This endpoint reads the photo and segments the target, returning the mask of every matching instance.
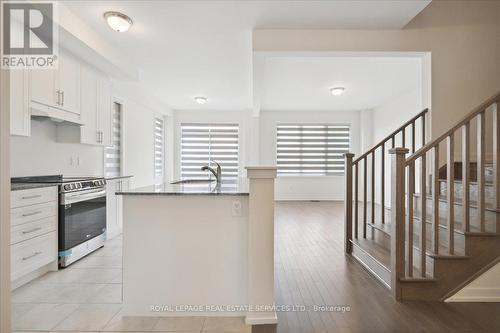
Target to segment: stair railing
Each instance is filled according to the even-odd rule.
[[[492,126],[493,187],[495,200],[493,208],[500,209],[500,116],[499,112],[500,92],[476,108],[445,133],[428,143],[406,158],[407,149],[395,147],[389,151],[392,156],[391,216],[392,214],[391,233],[391,288],[393,295],[397,300],[401,299],[401,279],[423,278],[427,276],[426,264],[427,234],[426,226],[427,214],[427,178],[430,174],[432,208],[430,213],[432,226],[431,239],[433,255],[454,256],[455,252],[454,236],[455,230],[455,155],[456,132],[461,132],[462,178],[463,193],[461,203],[464,233],[470,233],[470,169],[471,127],[474,121],[477,127],[476,131],[477,189],[478,187],[477,203],[479,228],[480,232],[486,232],[485,213],[485,163],[486,131],[485,120],[488,112],[491,112]],[[447,253],[440,252],[439,224],[440,218],[439,213],[440,190],[439,179],[440,145],[445,145],[447,174],[446,184],[447,224],[447,235],[443,242],[447,247]],[[414,198],[415,188],[415,172],[417,162],[420,167],[420,198],[419,205]],[[414,246],[414,222],[416,214],[416,206],[420,206],[419,213],[420,227],[417,231],[419,242],[418,246]],[[419,277],[414,277],[414,263],[419,269]],[[427,172],[427,157],[431,157],[430,172]],[[496,232],[500,232],[500,222],[497,216],[496,225]],[[414,262],[414,252],[418,254],[418,261]]]
[[[381,211],[380,218],[381,223],[385,224],[385,197],[386,193],[385,184],[385,160],[386,152],[389,148],[395,148],[397,138],[404,148],[409,143],[412,153],[416,152],[416,147],[425,145],[426,131],[426,117],[428,110],[427,108],[416,115],[386,137],[366,152],[353,161],[354,154],[350,153],[345,154],[345,253],[352,253],[352,242],[353,238],[357,239],[359,235],[359,205],[362,204],[362,237],[367,238],[368,209],[370,205],[371,212],[371,223],[375,223],[376,215],[376,188],[375,181],[376,169],[380,168],[380,193],[379,191]],[[359,174],[362,169],[362,198],[360,203],[359,192]],[[417,143],[417,121],[421,121],[420,133],[421,135],[421,143]],[[371,193],[370,198],[371,202],[368,201],[368,181],[371,185]],[[378,168],[376,154],[380,150],[380,159]],[[368,160],[370,160],[371,168],[368,167]],[[370,169],[370,180],[368,176],[368,169]],[[406,133],[411,137],[407,140]]]

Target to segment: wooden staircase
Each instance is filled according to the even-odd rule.
[[[497,94],[475,109],[444,134],[429,142],[425,141],[427,109],[411,119],[367,152],[355,159],[353,154],[345,154],[346,180],[345,221],[345,252],[356,259],[389,289],[396,300],[428,300],[443,301],[485,271],[500,261],[500,111],[498,107],[500,94]],[[486,148],[491,150],[491,161],[486,161]],[[390,166],[386,168],[385,156],[391,156]],[[461,139],[461,146],[455,147],[456,138]],[[471,140],[471,127],[477,139]],[[386,190],[386,179],[390,181],[390,189]],[[471,158],[471,141],[475,147]],[[489,133],[487,141],[485,133]],[[460,154],[455,153],[460,148]]]

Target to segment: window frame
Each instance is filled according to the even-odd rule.
[[[338,159],[342,161],[342,171],[337,172],[333,173],[332,172],[328,173],[326,169],[324,173],[305,173],[301,172],[295,173],[286,173],[280,172],[280,168],[278,164],[278,154],[279,150],[278,145],[278,131],[280,126],[292,126],[296,127],[317,126],[332,126],[347,127],[348,131],[348,146],[344,153],[346,153],[351,151],[353,145],[352,138],[352,124],[343,122],[277,122],[274,126],[275,133],[274,137],[275,143],[275,161],[277,168],[277,177],[282,178],[291,178],[298,177],[303,178],[310,177],[314,178],[321,177],[343,177],[345,173],[344,159],[343,155]],[[325,158],[329,158],[326,155]]]
[[[183,171],[182,173],[183,163],[183,127],[191,125],[192,126],[235,126],[237,129],[237,140],[236,153],[237,159],[236,176],[224,177],[224,166],[222,162],[221,164],[223,171],[222,173],[223,179],[233,179],[236,181],[241,175],[241,166],[242,158],[241,154],[242,132],[241,123],[237,121],[218,121],[214,122],[208,121],[195,121],[187,120],[178,122],[178,142],[177,146],[178,152],[178,159],[177,170],[179,179],[192,178],[198,178],[196,177],[183,177]],[[207,177],[212,176],[209,174],[207,174]],[[217,161],[217,158],[213,159]],[[213,163],[211,166],[213,167]]]

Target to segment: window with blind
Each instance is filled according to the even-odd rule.
[[[105,177],[117,177],[121,175],[121,113],[121,105],[115,102],[113,106],[112,123],[112,147],[105,147]]]
[[[340,175],[344,173],[344,159],[343,154],[350,151],[350,129],[348,125],[335,125],[313,124],[302,125],[290,124],[277,125],[277,159],[278,175],[282,176],[289,175]]]
[[[163,181],[164,175],[164,117],[155,117],[154,122],[154,173],[155,181],[159,182]]]
[[[222,171],[222,177],[225,182],[236,182],[239,171],[238,159],[239,145],[239,128],[238,124],[211,124],[189,123],[183,123],[181,126],[181,178],[188,178],[205,179],[210,175],[205,171],[201,171],[201,167],[208,165],[215,168],[215,165],[209,163],[213,160],[217,162],[221,165]]]

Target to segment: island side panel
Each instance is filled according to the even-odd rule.
[[[200,305],[243,305],[247,303],[248,196],[186,195],[125,195],[123,199],[124,211],[123,242],[123,294],[124,314],[132,316],[180,316],[184,315],[241,316],[246,312],[171,312],[169,306]],[[241,216],[233,216],[233,201],[241,202]],[[157,306],[153,312],[151,306]]]

